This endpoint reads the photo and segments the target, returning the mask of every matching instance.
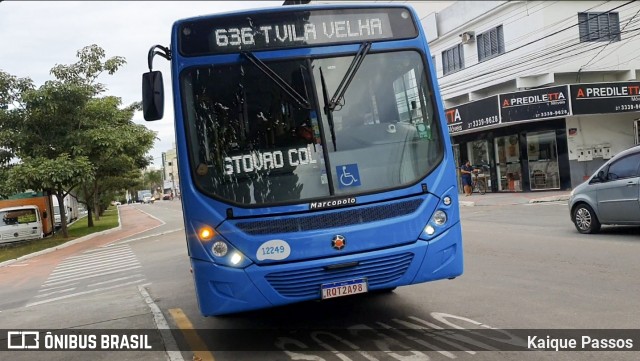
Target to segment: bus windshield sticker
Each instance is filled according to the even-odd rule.
[[[359,175],[358,168],[357,164],[349,164],[345,165],[336,166],[336,172],[339,182],[339,187],[342,188],[360,186],[361,184],[361,180]]]
[[[232,156],[228,156],[224,158],[225,173],[229,175],[247,173],[260,170],[277,169],[287,167],[294,167],[304,165],[310,165],[317,164],[317,159],[313,158],[314,151],[310,143],[305,147],[293,148],[282,150],[259,152],[251,152],[248,154],[244,154]]]
[[[291,252],[290,245],[286,241],[282,240],[270,240],[260,245],[257,250],[256,257],[259,261],[266,260],[282,260],[288,258]]]

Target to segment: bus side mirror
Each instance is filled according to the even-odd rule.
[[[163,117],[164,105],[164,91],[162,75],[161,71],[149,71],[151,72],[144,73],[142,79],[142,93],[143,113],[145,121],[153,121],[161,119]]]

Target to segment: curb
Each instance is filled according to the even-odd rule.
[[[475,206],[475,202],[471,201],[459,201],[460,206],[466,206],[471,207]]]
[[[57,246],[52,247],[33,253],[25,255],[15,259],[5,261],[0,263],[0,268],[4,267],[16,262],[25,260],[41,255],[53,252],[59,249],[63,249],[70,246],[89,240],[96,237],[114,232],[120,230],[122,226],[119,209],[118,206],[118,226],[107,230],[90,234],[73,240]]]
[[[540,203],[545,202],[564,201],[568,201],[570,197],[570,195],[566,194],[568,195],[563,195],[546,197],[534,199],[529,200],[529,203]]]

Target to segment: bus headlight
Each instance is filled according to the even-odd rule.
[[[445,212],[441,210],[437,210],[433,215],[432,219],[434,223],[438,226],[441,226],[445,224],[447,220],[447,216]]]
[[[242,261],[243,257],[239,252],[235,252],[231,255],[230,260],[231,264],[235,266],[236,265],[240,263]]]
[[[232,245],[225,241],[220,239],[219,235],[218,237],[211,247],[211,251],[214,256],[213,260],[217,264],[229,267],[240,268],[246,267],[253,262],[248,258],[241,252]]]
[[[218,241],[213,244],[212,248],[212,252],[215,256],[219,257],[223,257],[227,254],[228,250],[228,248],[227,244],[223,241]]]
[[[435,228],[431,225],[427,225],[424,230],[427,235],[433,235],[435,232]]]

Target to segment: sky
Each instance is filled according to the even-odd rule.
[[[120,97],[124,106],[141,100],[141,75],[148,70],[147,55],[150,47],[157,44],[169,46],[171,26],[175,20],[189,17],[238,10],[282,6],[283,1],[44,1],[5,1],[0,2],[0,70],[18,77],[30,77],[38,87],[51,78],[50,69],[57,64],[72,64],[77,62],[76,52],[87,45],[96,44],[105,50],[107,58],[121,55],[128,62],[114,75],[104,74],[97,80],[107,86],[106,94]],[[154,70],[163,71],[165,90],[165,104],[164,119],[146,123],[141,112],[135,113],[133,121],[157,132],[157,139],[151,154],[155,168],[161,168],[161,154],[174,147],[175,139],[172,96],[170,85],[170,63],[157,55],[153,61]],[[435,11],[451,1],[429,1],[429,6]]]
[[[97,80],[108,87],[106,94],[121,97],[124,106],[141,100],[141,75],[148,70],[147,55],[150,47],[157,44],[168,46],[170,42],[170,33],[173,22],[181,18],[252,8],[279,7],[284,1],[41,1],[1,1],[0,6],[0,70],[18,77],[30,77],[37,87],[54,78],[49,70],[57,64],[72,64],[77,62],[76,52],[87,45],[96,44],[104,49],[107,57],[122,56],[128,61],[115,75],[104,74]],[[154,70],[162,70],[165,81],[165,111],[163,120],[147,122],[143,119],[142,112],[136,112],[133,121],[157,132],[158,138],[150,154],[157,169],[161,167],[161,154],[174,147],[175,138],[169,62],[157,55],[153,61]]]

